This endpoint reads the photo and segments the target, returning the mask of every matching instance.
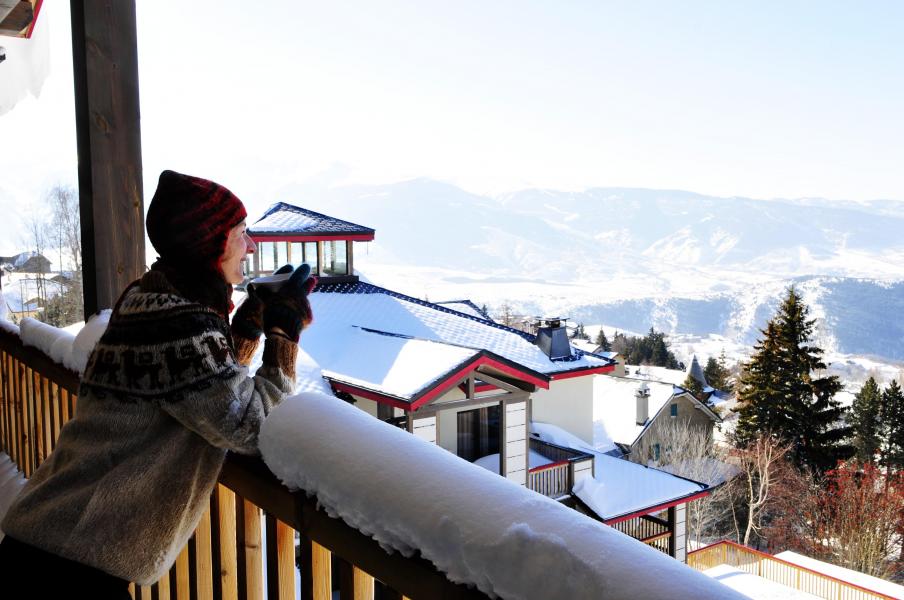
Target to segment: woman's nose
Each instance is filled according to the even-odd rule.
[[[245,233],[246,253],[250,254],[256,252],[256,245],[250,236]]]

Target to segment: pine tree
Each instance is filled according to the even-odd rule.
[[[711,356],[708,359],[704,368],[704,374],[709,385],[714,388],[722,391],[731,392],[733,387],[729,380],[729,371],[726,365],[726,361],[724,349],[720,355],[718,360]]]
[[[681,387],[692,394],[696,399],[703,400],[704,396],[702,384],[695,378],[690,375],[689,374],[681,385]]]
[[[853,453],[853,448],[840,443],[850,434],[850,428],[840,425],[845,410],[833,396],[842,388],[837,376],[816,376],[827,367],[822,360],[823,349],[810,345],[815,319],[809,319],[809,310],[792,286],[774,318],[769,321],[742,376],[738,396],[740,414],[737,429],[737,440],[740,445],[747,444],[762,432],[768,432],[792,445],[792,460],[800,468],[810,468],[821,474]]]
[[[869,377],[853,401],[851,417],[851,425],[857,460],[863,463],[873,462],[881,447],[880,412],[882,405],[883,395],[877,383],[873,377]]]
[[[890,472],[901,470],[904,466],[904,414],[904,392],[896,381],[892,381],[882,393],[881,402],[879,413],[881,422],[880,433],[882,439],[881,462]]]
[[[597,336],[595,342],[600,349],[605,352],[610,352],[612,349],[612,347],[604,332],[603,328],[601,327]]]

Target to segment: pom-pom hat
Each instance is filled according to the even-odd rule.
[[[246,218],[247,212],[241,201],[225,187],[209,180],[165,170],[160,175],[157,188],[147,212],[146,224],[148,237],[162,260],[170,262],[183,262],[218,270],[220,260],[223,255],[230,230]]]

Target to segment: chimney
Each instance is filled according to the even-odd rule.
[[[649,401],[650,391],[648,386],[644,381],[638,388],[635,393],[636,403],[636,425],[644,425],[647,421],[649,417]]]
[[[556,317],[552,318],[538,319],[536,343],[543,352],[552,360],[566,358],[571,356],[571,348],[565,327],[563,323],[565,319]]]

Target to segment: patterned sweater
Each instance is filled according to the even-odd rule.
[[[226,321],[215,311],[181,297],[160,272],[150,271],[124,297],[91,356],[81,382],[76,416],[62,429],[58,445],[29,481],[1,524],[3,531],[20,541],[140,584],[152,584],[169,568],[194,531],[207,505],[227,451],[256,454],[259,427],[271,408],[293,389],[296,344],[280,337],[267,338],[262,366],[252,378],[237,356],[250,359],[259,340],[236,338],[234,345]]]

